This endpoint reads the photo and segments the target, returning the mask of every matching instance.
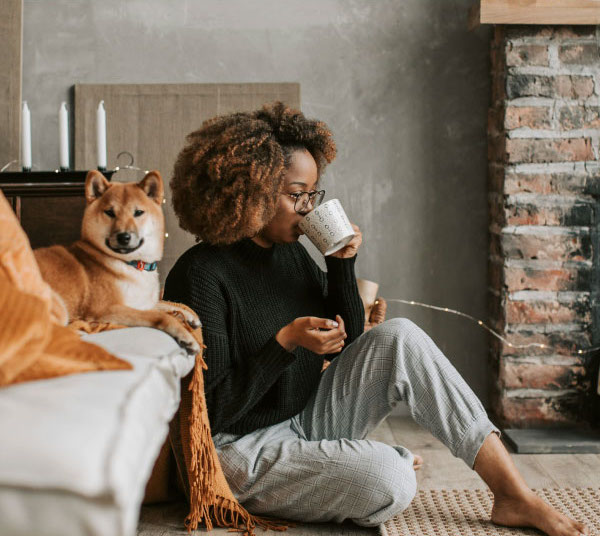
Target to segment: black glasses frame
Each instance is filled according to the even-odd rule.
[[[294,210],[299,213],[305,211],[309,204],[312,203],[312,207],[315,208],[321,203],[325,195],[326,191],[324,190],[315,190],[317,191],[307,192],[305,191],[286,194],[294,199]]]

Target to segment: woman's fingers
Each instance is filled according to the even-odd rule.
[[[337,328],[337,322],[330,319],[315,317],[306,317],[307,321],[306,319],[308,329],[326,329],[331,330]]]
[[[347,336],[341,325],[337,328],[328,330],[328,331],[317,332],[316,335],[320,340],[324,344],[328,344],[338,342],[346,338]]]
[[[355,235],[352,239],[347,245],[346,247],[350,246],[355,248],[358,249],[362,242],[362,233],[357,225],[353,224],[351,224],[353,229],[355,233]]]
[[[306,317],[302,318],[304,331],[306,339],[304,346],[319,354],[336,353],[342,350],[345,344],[344,340],[347,338],[344,322],[340,315],[336,315],[335,320],[316,317]],[[307,342],[312,339],[312,343]]]
[[[333,353],[341,351],[345,345],[344,337],[340,338],[339,338],[332,341],[328,344],[324,345],[324,349],[325,353]]]
[[[336,321],[338,322],[340,330],[345,333],[345,324],[341,316],[340,315],[336,315]]]
[[[328,332],[317,332],[314,334],[315,340],[314,348],[312,349],[318,353],[331,353],[340,346],[343,342],[343,336],[339,333],[331,333],[332,330]]]

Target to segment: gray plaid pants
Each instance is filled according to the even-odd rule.
[[[317,389],[302,412],[288,420],[244,435],[218,433],[213,438],[225,475],[234,495],[251,513],[307,522],[340,522],[349,519],[362,526],[377,526],[407,508],[416,493],[416,483],[412,453],[405,448],[364,439],[391,411],[398,401],[406,401],[413,418],[447,446],[451,452],[472,467],[479,448],[489,433],[498,431],[490,421],[481,403],[456,370],[428,336],[408,319],[393,318],[367,331],[346,347],[323,373]]]

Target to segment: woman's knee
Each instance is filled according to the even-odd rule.
[[[394,453],[396,462],[392,470],[384,481],[383,489],[389,496],[391,500],[390,509],[395,515],[401,512],[407,508],[415,496],[417,487],[416,474],[414,468],[414,459],[412,454],[406,449],[402,447],[393,447],[386,445]]]
[[[379,341],[387,345],[391,344],[396,347],[401,348],[405,346],[419,345],[423,339],[424,332],[413,322],[406,318],[397,317],[385,321],[371,329],[374,339],[373,343]]]
[[[398,317],[394,317],[383,322],[372,328],[373,333],[397,336],[407,335],[412,332],[420,329],[417,325],[408,318]]]
[[[394,471],[386,481],[383,488],[390,497],[390,503],[389,510],[392,514],[389,517],[399,514],[409,506],[415,496],[417,487],[416,474],[411,460],[410,464],[405,464]]]
[[[408,356],[412,357],[419,355],[423,361],[427,361],[428,357],[427,352],[420,352],[423,343],[427,338],[424,332],[413,322],[406,318],[397,317],[388,320],[372,328],[366,335],[369,339],[365,339],[366,344],[375,348],[383,348],[376,354],[382,358],[377,365],[380,369],[384,361],[390,368],[390,373],[398,369],[404,369],[407,365],[404,358]],[[390,374],[389,378],[391,382],[395,382],[395,374]],[[414,367],[414,359],[410,359],[408,364]]]
[[[373,498],[368,515],[352,519],[361,526],[376,526],[405,510],[414,498],[417,486],[416,477],[413,465],[413,458],[409,451],[400,447],[396,448],[379,442],[377,449],[377,463],[381,469],[380,474],[368,482],[368,486],[374,490]]]

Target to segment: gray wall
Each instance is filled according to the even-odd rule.
[[[357,263],[358,276],[379,282],[383,297],[411,299],[456,308],[478,317],[486,317],[487,206],[486,201],[486,114],[489,98],[489,28],[466,31],[467,10],[473,0],[184,0],[24,1],[23,99],[27,99],[32,113],[33,161],[41,170],[58,167],[57,110],[74,83],[268,82],[298,81],[301,85],[303,112],[328,122],[334,133],[340,153],[323,180],[329,198],[338,197],[365,235]],[[390,302],[388,317],[409,316],[430,334],[480,396],[487,402],[487,339],[484,331],[460,318]]]

